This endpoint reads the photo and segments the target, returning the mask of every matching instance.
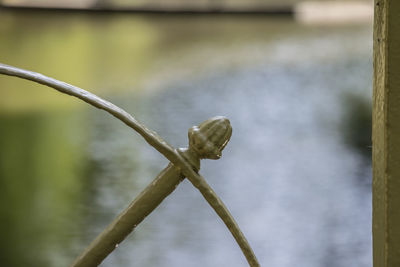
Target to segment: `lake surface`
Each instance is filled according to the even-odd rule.
[[[176,147],[186,147],[188,128],[216,115],[228,116],[233,128],[233,136],[219,161],[203,160],[201,172],[231,211],[253,248],[262,266],[347,267],[372,266],[371,229],[371,184],[369,110],[372,87],[372,25],[339,25],[333,26],[301,25],[288,18],[217,16],[153,16],[139,15],[6,12],[0,12],[0,62],[37,71],[89,90],[124,108]],[[8,77],[0,78],[0,266],[67,266],[101,231],[169,163],[149,146],[134,132],[112,117],[81,102],[46,87]],[[227,229],[199,193],[188,181],[184,181],[100,266],[246,266],[246,261]]]

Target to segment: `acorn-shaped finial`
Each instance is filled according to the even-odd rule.
[[[207,120],[203,122],[198,126],[194,126],[190,128],[188,133],[189,141],[189,148],[197,152],[198,156],[201,158],[215,159],[219,159],[222,155],[222,151],[228,142],[231,136],[232,132],[232,128],[229,120],[225,117],[221,116],[217,116]]]

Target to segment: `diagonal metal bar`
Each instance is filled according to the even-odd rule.
[[[186,156],[193,153],[189,151],[179,151],[175,149],[165,141],[156,133],[146,127],[127,112],[115,105],[91,93],[80,88],[35,72],[30,71],[6,65],[0,63],[0,74],[18,77],[24,79],[33,81],[53,88],[62,93],[77,97],[91,105],[104,110],[120,120],[137,132],[153,147],[167,158],[174,165],[166,168],[176,168],[179,177],[179,173],[183,174],[183,177],[187,177],[190,181],[201,193],[210,205],[216,212],[228,228],[240,247],[250,266],[260,266],[248,242],[229,211],[221,200],[207,183],[205,179],[194,170],[195,169]],[[121,214],[93,243],[97,242],[97,246],[89,246],[79,258],[91,258],[96,259],[100,263],[133,229],[137,225],[130,225],[126,227],[127,231],[118,231],[119,228],[109,227],[120,219]],[[110,242],[101,236],[107,231],[112,232],[119,243]],[[145,216],[139,222],[153,210],[158,204],[144,212]],[[169,193],[161,193],[162,197],[160,203],[173,189],[167,190]],[[140,194],[134,201],[140,200],[146,202],[143,198],[143,194]],[[82,266],[96,266],[91,263],[83,261]],[[152,193],[151,184],[144,191]],[[227,141],[222,144],[221,151],[226,144]],[[180,177],[175,184],[179,185]],[[135,206],[131,204],[128,208]],[[219,154],[214,159],[219,158]],[[138,206],[142,208],[143,204]]]
[[[178,185],[184,178],[180,171],[171,162],[131,203],[128,207],[117,216],[103,231],[81,254],[74,262],[71,266],[74,267],[97,266],[135,229],[137,225],[145,219]]]

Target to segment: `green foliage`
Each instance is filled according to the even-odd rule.
[[[76,170],[83,169],[82,151],[77,149],[80,132],[78,131],[76,117],[71,116],[66,120],[65,114],[34,113],[23,115],[0,115],[0,179],[0,233],[1,239],[0,246],[0,266],[53,266],[47,256],[49,252],[61,246],[66,248],[70,245],[63,242],[64,236],[76,226],[69,223],[77,215],[76,208],[80,201],[82,184],[85,182]],[[40,249],[30,249],[40,245]]]

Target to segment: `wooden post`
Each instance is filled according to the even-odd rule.
[[[373,267],[395,267],[400,266],[400,0],[375,0],[374,37],[374,78],[373,101],[373,195]]]

